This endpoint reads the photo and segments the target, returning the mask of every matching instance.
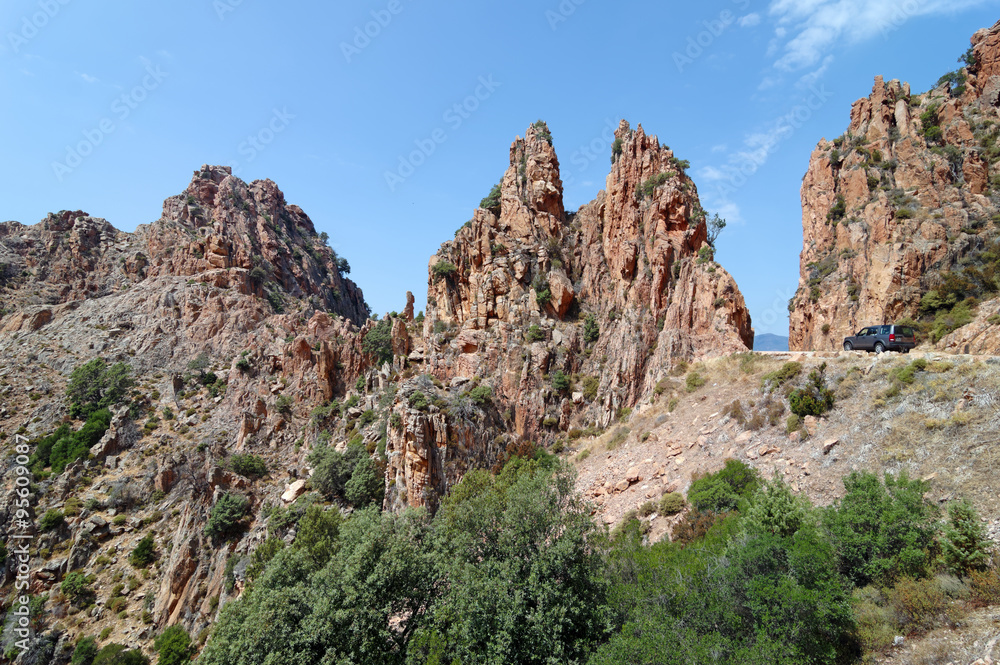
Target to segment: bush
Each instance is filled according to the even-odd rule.
[[[380,473],[376,464],[370,457],[365,456],[356,463],[352,471],[351,475],[344,488],[344,498],[357,508],[362,508],[371,504],[375,504],[380,507],[384,496],[384,475]]]
[[[284,395],[279,395],[275,402],[275,411],[287,415],[291,414],[294,401],[290,396]]]
[[[362,350],[367,354],[376,358],[379,365],[392,361],[393,357],[391,331],[392,325],[390,320],[387,318],[382,320],[365,335],[362,341]]]
[[[681,494],[673,492],[668,492],[661,497],[658,507],[659,514],[664,515],[672,515],[677,513],[684,509],[686,505],[686,501]]]
[[[153,533],[148,533],[137,545],[129,557],[129,562],[133,567],[142,569],[148,567],[155,559],[155,543]]]
[[[826,363],[824,362],[819,368],[810,372],[806,388],[794,390],[789,394],[790,410],[795,414],[803,417],[808,415],[819,416],[832,409],[835,399],[833,391],[827,388],[825,378]]]
[[[898,624],[905,634],[918,629],[928,629],[934,626],[936,617],[947,607],[948,602],[946,596],[934,579],[915,580],[909,577],[903,577],[893,588],[889,589],[887,594],[890,606],[893,608]]]
[[[666,183],[670,177],[670,173],[659,173],[643,181],[637,193],[640,199],[648,198],[652,196],[656,189]]]
[[[189,661],[193,653],[190,635],[179,625],[174,625],[169,627],[159,636],[154,640],[153,649],[160,655],[156,665],[178,665]]]
[[[67,465],[88,455],[91,447],[99,442],[110,425],[111,415],[109,409],[101,409],[90,412],[85,423],[80,430],[73,432],[69,425],[64,423],[50,435],[36,441],[30,464],[37,473],[50,465],[54,473],[61,473]]]
[[[932,559],[930,550],[934,544],[936,532],[936,509],[924,502],[923,497],[928,485],[920,480],[910,480],[904,472],[897,477],[886,474],[881,481],[874,473],[854,472],[844,479],[846,494],[839,502],[824,512],[823,519],[838,550],[841,572],[859,588],[874,583],[887,585],[904,576],[919,577],[927,574]]]
[[[600,379],[595,376],[585,376],[582,381],[582,385],[584,398],[588,401],[593,401],[597,396],[600,383]]]
[[[241,523],[249,509],[249,499],[239,494],[226,491],[218,500],[212,508],[205,527],[205,534],[213,539],[220,538],[225,539],[235,534],[241,528]]]
[[[948,504],[948,520],[944,528],[944,536],[941,543],[944,561],[949,569],[956,574],[965,576],[972,572],[985,570],[989,556],[990,540],[976,510],[969,501],[965,499]]]
[[[532,286],[535,292],[536,297],[536,301],[539,307],[545,307],[551,300],[551,292],[549,282],[545,279],[538,277],[533,281]]]
[[[544,140],[551,146],[553,142],[552,136],[546,122],[539,120],[532,124],[532,127],[537,130],[537,134],[540,139]]]
[[[584,321],[583,337],[586,344],[591,344],[597,341],[600,335],[600,327],[594,315],[592,314],[587,314]]]
[[[429,403],[425,394],[421,391],[415,391],[408,397],[408,403],[411,408],[422,411],[427,410]]]
[[[762,377],[762,389],[772,392],[784,384],[798,376],[801,372],[801,364],[797,362],[786,362],[781,368]]]
[[[526,341],[530,343],[545,340],[545,332],[537,325],[531,325],[525,335]]]
[[[84,637],[78,641],[74,650],[70,661],[70,665],[92,665],[98,652],[97,644],[95,638],[91,637]]]
[[[75,571],[67,574],[61,584],[60,589],[72,602],[80,604],[87,601],[92,597],[94,593],[86,577],[81,572]]]
[[[488,195],[481,200],[479,207],[486,210],[495,211],[501,207],[501,187],[499,183],[494,185]]]
[[[451,277],[457,270],[457,266],[445,260],[440,260],[432,268],[432,272],[435,278],[441,279]]]
[[[472,389],[468,394],[472,401],[477,405],[483,408],[491,402],[493,395],[492,389],[488,386],[484,385],[480,385]]]
[[[565,392],[569,390],[571,386],[571,378],[560,370],[558,370],[551,375],[551,383],[554,390],[558,392]]]
[[[685,383],[687,392],[695,392],[701,387],[705,385],[706,381],[697,371],[692,371],[687,375]]]
[[[741,499],[748,498],[760,485],[759,476],[755,470],[738,460],[727,459],[723,468],[717,472],[694,480],[688,490],[688,501],[699,511],[727,512],[736,509]]]
[[[131,367],[120,362],[109,367],[102,358],[96,358],[76,368],[72,372],[65,392],[70,403],[70,415],[76,418],[85,418],[95,411],[112,406],[124,401],[128,391],[134,384],[131,374]]]
[[[108,644],[99,651],[93,662],[93,665],[150,665],[150,660],[139,650],[129,650],[126,646],[119,644]]]
[[[235,473],[249,478],[254,477],[261,477],[267,474],[268,469],[264,460],[259,456],[247,453],[238,453],[231,456],[229,460],[229,466]]]
[[[65,525],[64,512],[50,508],[42,517],[39,521],[39,529],[42,531],[49,531],[58,529]]]

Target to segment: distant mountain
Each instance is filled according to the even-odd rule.
[[[753,351],[788,351],[788,337],[771,334],[760,334],[755,336],[753,346]]]

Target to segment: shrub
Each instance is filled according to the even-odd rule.
[[[142,569],[148,567],[155,559],[155,543],[153,533],[148,533],[137,545],[129,557],[129,562],[133,567]]]
[[[545,307],[551,300],[551,292],[549,283],[545,278],[537,277],[532,284],[536,297],[536,301],[539,307]]]
[[[492,389],[489,386],[481,385],[474,388],[468,393],[471,400],[477,405],[483,408],[491,402],[493,395]]]
[[[247,498],[237,493],[227,492],[218,498],[218,500],[212,508],[205,527],[205,534],[211,538],[227,538],[235,534],[239,529],[243,520],[249,509],[249,502]]]
[[[784,384],[798,376],[801,371],[801,364],[797,362],[786,362],[781,368],[762,377],[762,389],[772,392]]]
[[[691,371],[686,378],[686,388],[687,392],[694,392],[706,384],[706,380],[696,371]]]
[[[442,278],[447,278],[453,275],[457,270],[457,266],[445,260],[440,260],[432,268],[432,272],[435,278],[441,279]]]
[[[408,403],[411,408],[423,411],[427,410],[429,403],[425,394],[421,391],[415,391],[408,397]]]
[[[947,605],[947,597],[934,579],[915,580],[909,577],[903,577],[893,588],[889,589],[887,594],[889,602],[895,613],[897,621],[904,632],[910,632],[915,629],[925,629],[933,627],[935,618]]]
[[[672,515],[677,513],[684,509],[686,505],[686,501],[681,494],[674,492],[668,492],[661,497],[658,507],[658,512],[662,515]]]
[[[651,197],[657,188],[666,183],[670,177],[670,173],[659,173],[643,181],[638,191],[638,198],[642,199]]]
[[[153,649],[160,655],[156,665],[178,665],[189,661],[193,652],[191,646],[191,638],[181,625],[174,625],[165,629],[163,633],[154,640]]]
[[[76,571],[67,574],[60,586],[60,591],[75,603],[80,603],[85,602],[93,596],[93,591],[89,583],[83,573]]]
[[[583,336],[586,344],[591,344],[597,341],[600,335],[600,327],[594,315],[592,314],[587,314],[584,321]]]
[[[948,509],[948,520],[944,528],[944,536],[941,543],[944,561],[950,570],[958,575],[967,575],[974,571],[985,570],[988,559],[990,540],[976,510],[967,499],[950,503]]]
[[[93,665],[149,665],[150,661],[139,649],[131,650],[120,644],[108,644],[99,651],[93,662]]]
[[[344,498],[354,506],[360,508],[374,503],[380,507],[384,496],[384,476],[379,471],[375,462],[369,456],[364,456],[355,464],[350,477],[344,488]]]
[[[582,385],[584,398],[588,401],[593,401],[597,395],[600,383],[600,379],[595,376],[585,376],[582,381]]]
[[[623,149],[623,143],[621,138],[615,138],[612,146],[612,150],[611,163],[614,164],[617,158],[621,156]]]
[[[375,356],[379,365],[392,361],[393,357],[391,331],[392,326],[391,322],[388,318],[382,320],[365,335],[362,341],[362,349],[367,355]]]
[[[37,473],[50,465],[54,473],[61,473],[68,464],[87,456],[91,447],[99,442],[110,425],[111,417],[110,411],[105,408],[90,412],[85,423],[80,430],[73,432],[69,425],[64,423],[50,435],[36,441],[30,464]]]
[[[688,490],[688,501],[699,511],[725,512],[736,509],[741,499],[748,498],[760,484],[759,476],[755,470],[738,460],[727,459],[723,468],[717,472],[694,480]]]
[[[78,641],[74,650],[70,661],[70,665],[92,665],[93,662],[98,652],[97,644],[95,638],[91,637],[84,637]]]
[[[39,521],[39,529],[42,531],[49,531],[58,529],[65,525],[64,512],[50,508],[42,517]]]
[[[123,401],[134,382],[131,376],[131,367],[120,362],[109,367],[102,358],[96,358],[74,369],[67,384],[66,393],[70,403],[70,415],[76,418],[85,418],[95,411],[112,406]]]
[[[926,574],[931,561],[930,549],[933,545],[936,532],[936,509],[924,502],[923,496],[928,484],[918,480],[910,480],[904,472],[897,477],[886,474],[883,479],[869,472],[854,472],[844,479],[846,494],[839,502],[824,512],[823,519],[838,550],[841,572],[859,588],[872,583],[889,584],[903,576],[918,577]]]
[[[494,185],[488,195],[481,200],[479,207],[483,209],[494,211],[501,207],[501,187],[499,183]]]
[[[845,216],[846,212],[846,205],[844,197],[838,194],[833,205],[828,212],[827,219],[830,222],[837,222]]]
[[[542,120],[538,120],[531,126],[537,130],[537,134],[539,138],[546,141],[551,146],[553,142],[552,136],[547,124]]]
[[[835,400],[833,391],[827,388],[825,378],[826,363],[824,362],[819,368],[810,372],[809,378],[806,388],[794,390],[789,394],[790,410],[795,414],[801,416],[811,415],[816,416],[822,415],[832,408]]]
[[[284,395],[279,395],[275,402],[275,410],[280,413],[287,415],[291,414],[294,401],[290,396]]]
[[[526,342],[536,342],[545,340],[545,332],[537,325],[531,325],[525,335]]]
[[[233,455],[229,459],[229,467],[237,474],[247,477],[261,477],[267,474],[268,469],[265,461],[259,456],[247,453],[238,453]]]
[[[565,392],[569,390],[571,386],[571,378],[560,370],[558,370],[552,374],[551,378],[552,388],[558,392]]]
[[[671,541],[683,546],[704,538],[711,528],[724,518],[724,514],[708,511],[691,510],[672,529],[670,537]]]

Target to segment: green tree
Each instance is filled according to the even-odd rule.
[[[78,571],[67,573],[59,588],[71,601],[78,604],[88,601],[94,594],[93,590],[85,575]]]
[[[227,492],[220,497],[212,508],[204,530],[206,535],[212,538],[227,538],[235,534],[239,529],[243,520],[249,509],[249,500],[239,493]]]
[[[499,184],[494,185],[488,195],[481,200],[479,207],[488,210],[498,213],[501,206],[501,185]]]
[[[180,665],[185,662],[189,662],[193,653],[190,637],[181,625],[172,625],[164,630],[154,641],[153,648],[159,657],[156,665]]]
[[[392,324],[391,319],[387,318],[380,321],[365,335],[362,341],[362,348],[365,353],[376,358],[379,365],[392,361],[393,357],[391,333]]]
[[[973,505],[966,499],[949,503],[948,510],[948,520],[944,528],[944,536],[941,542],[944,560],[949,569],[956,574],[965,576],[974,571],[985,570],[989,557],[990,542],[985,527]]]
[[[903,471],[896,477],[886,474],[883,480],[870,472],[854,472],[844,479],[846,494],[839,502],[824,512],[824,523],[831,534],[838,553],[841,572],[859,588],[875,583],[888,585],[902,576],[920,577],[927,574],[931,560],[930,551],[935,541],[937,510],[922,500],[928,484],[918,480],[910,480]]]
[[[596,544],[596,531],[585,504],[573,491],[573,477],[569,468],[547,457],[529,460],[513,458],[498,477],[479,470],[467,474],[444,501],[434,524],[441,577],[450,582],[425,628],[421,629],[414,656],[432,656],[427,645],[436,644],[440,662],[491,663],[544,663],[581,662],[593,640],[603,634],[606,586],[601,575],[601,560]],[[419,658],[410,662],[426,662]]]
[[[587,314],[584,323],[584,334],[583,334],[585,343],[591,344],[597,341],[600,335],[600,328],[595,316],[592,314]]]
[[[835,398],[833,391],[827,388],[825,378],[826,363],[824,362],[817,369],[810,372],[806,387],[794,390],[789,394],[790,410],[796,415],[803,417],[808,415],[819,416],[830,410],[833,406]]]
[[[725,512],[737,509],[741,499],[747,499],[756,490],[760,483],[759,476],[755,470],[738,460],[728,459],[722,469],[715,473],[693,480],[688,492],[688,501],[699,511]]]
[[[108,366],[104,358],[96,358],[72,370],[66,391],[70,404],[70,415],[76,418],[85,418],[93,412],[103,408],[109,407],[124,401],[128,391],[134,384],[131,374],[131,367],[121,362]]]
[[[339,511],[335,508],[325,511],[321,506],[313,504],[309,506],[297,526],[296,535],[293,546],[303,552],[313,564],[316,569],[322,568],[336,552],[339,545],[339,533],[344,521]]]
[[[92,665],[98,653],[98,648],[95,638],[91,637],[84,637],[78,641],[74,650],[70,661],[70,665]]]
[[[811,507],[807,499],[792,493],[791,489],[777,474],[772,480],[761,485],[752,496],[743,524],[748,533],[763,533],[786,537],[794,535],[798,530],[811,521]]]
[[[139,542],[129,557],[129,561],[132,566],[136,568],[147,568],[155,559],[155,541],[152,533],[148,533]]]
[[[355,464],[350,477],[344,488],[344,496],[354,507],[363,507],[373,504],[381,506],[384,495],[384,475],[380,472],[372,458],[366,455]]]
[[[728,223],[716,213],[708,222],[707,226],[708,228],[707,239],[709,244],[714,248],[717,239]]]

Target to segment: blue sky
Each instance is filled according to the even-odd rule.
[[[162,199],[181,191],[202,163],[233,164],[244,181],[269,177],[331,237],[330,244],[348,259],[371,307],[378,313],[401,309],[408,289],[425,302],[427,260],[467,219],[507,166],[509,144],[539,117],[548,121],[560,159],[569,210],[584,204],[603,188],[609,165],[610,129],[622,117],[656,135],[688,161],[706,208],[729,219],[716,258],[734,275],[747,299],[757,333],[787,334],[786,302],[796,288],[801,237],[800,183],[816,141],[845,131],[851,102],[869,93],[875,74],[909,81],[920,92],[956,65],[974,31],[1000,20],[1000,3],[974,0],[772,0],[726,0],[699,3],[569,0],[464,3],[373,0],[340,3],[249,0],[182,0],[172,3],[65,0],[7,0],[0,9],[0,155],[0,219],[36,223],[52,210],[82,209],[126,231],[159,218]]]

